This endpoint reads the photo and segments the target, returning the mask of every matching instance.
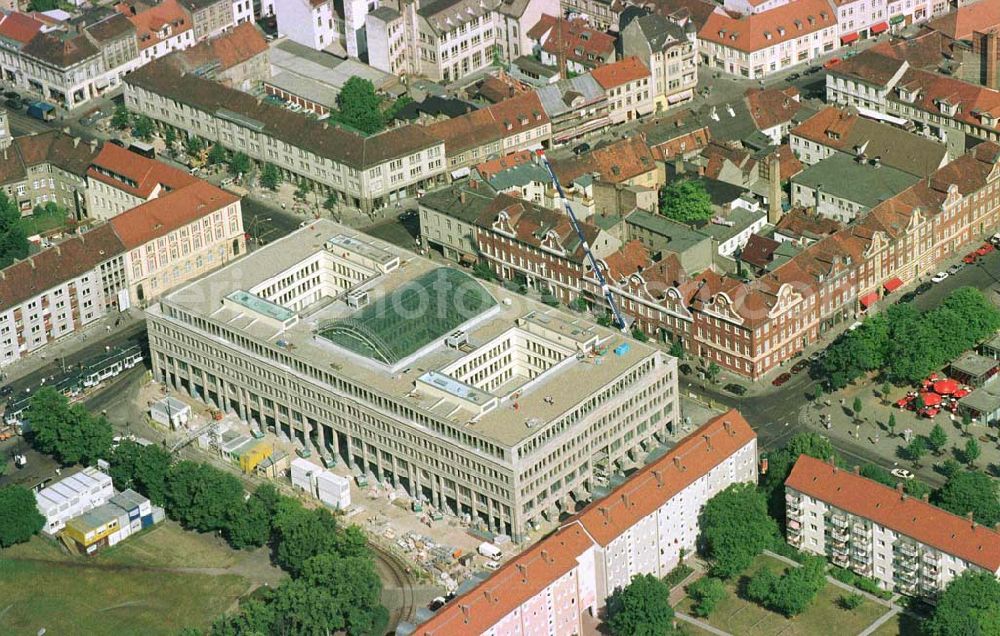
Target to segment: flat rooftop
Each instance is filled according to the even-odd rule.
[[[160,302],[208,318],[314,366],[410,406],[461,426],[463,430],[506,447],[531,437],[657,351],[618,332],[470,277],[461,269],[444,267],[387,243],[324,219],[309,225],[165,296]],[[363,278],[348,290],[313,298],[296,312],[297,320],[279,323],[236,303],[219,301],[240,290],[262,289],[293,273],[305,262],[344,257],[361,261],[360,251],[398,259],[398,266]],[[379,357],[362,345],[333,341],[323,334],[333,324],[352,322],[383,337],[405,339],[407,345],[393,356]],[[331,247],[330,239],[340,235],[362,244],[349,254]],[[546,358],[542,363],[522,364],[515,361],[528,355]],[[370,301],[360,306],[347,302],[362,292]],[[502,361],[502,353],[515,349],[514,363]],[[493,362],[508,366],[501,373],[490,373]],[[160,304],[149,308],[153,316],[164,314]],[[406,299],[417,290],[420,304]]]

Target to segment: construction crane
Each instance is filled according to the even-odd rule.
[[[628,333],[627,324],[619,310],[616,302],[605,277],[597,261],[590,248],[589,244],[569,203],[562,187],[550,163],[542,150],[538,150],[537,154],[545,167],[563,205],[573,227],[582,245],[600,286],[603,295],[611,309],[616,326],[620,328],[623,333]]]

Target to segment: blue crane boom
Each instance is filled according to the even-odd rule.
[[[598,264],[591,250],[588,242],[566,197],[563,189],[552,167],[543,151],[539,150],[537,154],[541,159],[560,198],[573,227],[583,247],[592,269],[596,276],[602,293],[612,312],[616,325],[624,333],[628,333],[627,324],[619,310],[616,302],[605,277]]]

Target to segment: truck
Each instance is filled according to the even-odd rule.
[[[495,545],[489,542],[484,542],[479,545],[478,550],[479,554],[487,558],[495,561],[501,559],[503,555],[502,550]]]
[[[42,101],[35,101],[30,103],[27,110],[27,114],[30,116],[43,121],[53,121],[56,117],[56,107],[52,104]]]

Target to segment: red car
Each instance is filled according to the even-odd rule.
[[[972,252],[963,257],[963,262],[967,264],[973,264],[977,261],[980,256],[977,252]]]
[[[981,246],[977,251],[978,253],[981,249],[983,254],[987,254],[994,251],[995,247],[989,242],[984,242]]]
[[[839,64],[842,60],[837,57],[832,58],[823,65],[823,69],[829,69]]]
[[[781,374],[772,381],[772,385],[778,387],[782,386],[785,383],[792,377],[791,374],[786,372]]]

